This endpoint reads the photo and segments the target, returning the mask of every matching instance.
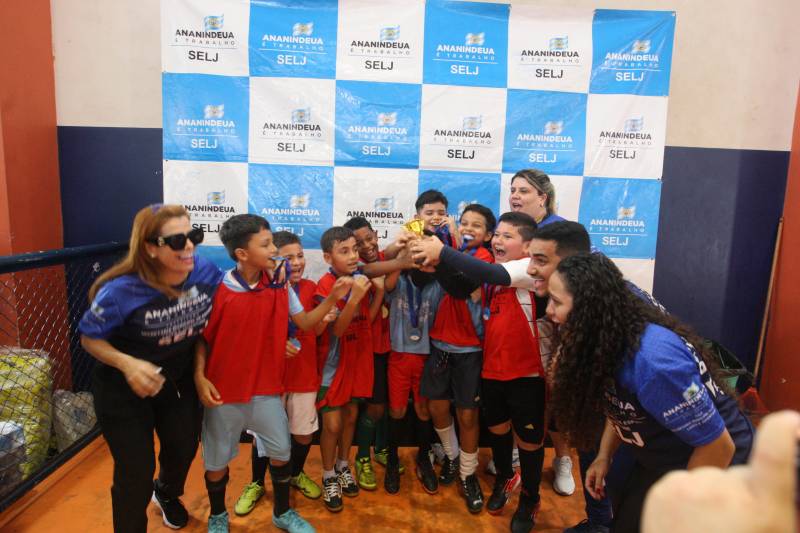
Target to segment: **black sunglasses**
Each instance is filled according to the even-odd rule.
[[[184,249],[188,240],[192,242],[195,245],[202,243],[204,239],[204,232],[202,228],[194,228],[186,234],[180,233],[167,236],[161,236],[152,239],[148,239],[148,241],[160,247],[165,246],[169,246],[172,250],[179,251]]]

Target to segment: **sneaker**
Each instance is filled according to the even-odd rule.
[[[443,447],[439,442],[431,444],[429,453],[430,459],[432,464],[436,464],[443,465],[445,460],[447,457]]]
[[[375,461],[383,467],[387,467],[388,461],[388,456],[389,452],[387,448],[375,452]],[[399,469],[399,474],[402,475],[405,470],[404,466],[400,462]]]
[[[609,533],[610,528],[606,526],[594,524],[586,519],[581,522],[570,528],[563,529],[563,533]]]
[[[519,499],[518,507],[513,516],[511,522],[511,533],[529,533],[533,528],[535,524],[535,519],[540,507],[540,501],[533,502],[530,497],[521,492]]]
[[[575,490],[575,482],[573,476],[573,466],[571,458],[568,456],[554,458],[552,463],[554,474],[553,488],[556,493],[563,496],[568,496],[573,494]]]
[[[439,480],[440,484],[447,486],[453,483],[459,476],[459,457],[451,461],[446,455],[440,473]]]
[[[341,492],[344,496],[351,497],[356,497],[359,492],[359,488],[355,480],[349,467],[344,467],[340,472],[337,468],[337,478],[341,488]]]
[[[491,514],[497,515],[502,513],[503,508],[507,502],[510,496],[519,484],[521,480],[519,471],[515,471],[514,475],[510,478],[496,477],[494,487],[487,504],[487,511]]]
[[[343,506],[342,493],[340,484],[337,477],[331,477],[323,480],[323,490],[322,494],[325,507],[332,512],[338,512],[342,510]]]
[[[228,533],[229,529],[229,516],[227,511],[220,514],[214,515],[209,515],[208,526],[208,533]]]
[[[468,511],[474,514],[480,513],[484,505],[484,496],[478,479],[475,474],[471,474],[464,479],[459,478],[460,484],[460,492],[465,501]]]
[[[497,474],[495,464],[492,458],[486,465],[485,472],[488,474],[494,476]]]
[[[384,487],[385,491],[389,494],[395,494],[399,492],[400,486],[400,466],[387,466],[384,479]]]
[[[159,492],[154,481],[154,490],[151,499],[154,504],[159,508],[162,514],[163,523],[168,527],[174,529],[179,529],[184,527],[188,522],[188,513],[179,498],[168,498]]]
[[[416,474],[422,485],[424,490],[429,494],[436,494],[438,491],[438,478],[431,462],[427,461],[422,457],[422,461],[419,457],[416,462]]]
[[[246,486],[237,501],[234,508],[235,514],[239,516],[243,516],[249,514],[254,508],[257,502],[266,492],[263,486],[256,482],[252,482]]]
[[[358,486],[362,489],[370,491],[377,489],[377,484],[374,471],[369,457],[356,458],[355,468],[356,466],[356,475]]]
[[[316,529],[312,526],[293,509],[289,509],[278,517],[272,515],[272,521],[275,526],[291,533],[316,533]]]
[[[298,476],[290,478],[290,485],[301,492],[306,497],[310,499],[318,499],[321,495],[322,492],[318,484],[305,474],[302,470]]]

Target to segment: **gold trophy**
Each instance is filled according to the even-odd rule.
[[[424,221],[419,219],[413,219],[402,226],[407,231],[414,234],[419,239],[423,238],[425,235],[424,227],[425,225]],[[414,262],[421,264],[425,261],[422,259]]]
[[[414,234],[419,238],[422,238],[424,235],[424,221],[419,219],[413,219],[402,226],[407,231]]]

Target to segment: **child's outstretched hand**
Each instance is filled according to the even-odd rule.
[[[300,350],[291,340],[287,340],[285,354],[286,358],[291,358],[296,356],[300,351]]]
[[[195,383],[199,398],[202,404],[206,407],[213,407],[222,405],[221,396],[211,381],[204,376],[195,376]]]
[[[331,292],[336,300],[344,298],[351,289],[353,285],[354,281],[353,277],[349,276],[343,276],[338,278],[337,278],[331,290]]]
[[[339,309],[334,306],[329,310],[323,318],[322,321],[323,324],[328,324],[334,322],[337,318],[339,314]]]
[[[442,242],[436,238],[428,238],[417,241],[413,244],[411,248],[413,259],[417,264],[421,264],[425,266],[435,266],[439,261],[439,257],[444,246]]]
[[[367,293],[371,285],[370,279],[365,276],[361,275],[355,277],[351,291],[351,300],[355,300],[355,302],[359,302]]]

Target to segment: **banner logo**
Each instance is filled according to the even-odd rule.
[[[630,219],[635,217],[636,211],[636,207],[637,206],[633,205],[629,207],[619,207],[617,214],[617,219]]]
[[[569,37],[567,36],[563,36],[561,37],[553,37],[549,39],[549,50],[554,51],[564,51],[568,49]]]
[[[293,25],[292,32],[292,36],[306,36],[310,37],[312,35],[314,23],[313,22],[301,23],[298,22]]]
[[[385,212],[394,210],[395,200],[393,196],[389,196],[387,197],[379,197],[375,199],[374,204],[374,208],[376,211]]]
[[[545,123],[543,130],[544,135],[560,135],[563,131],[564,123],[562,119],[558,121],[549,121]]]
[[[212,15],[204,17],[204,29],[209,32],[214,31],[219,31],[223,29],[224,23],[224,15],[216,16],[210,16]]]
[[[642,131],[644,126],[644,119],[640,116],[636,116],[638,117],[633,117],[626,120],[624,126],[624,131],[627,133],[636,133]]]
[[[397,122],[397,112],[392,112],[388,113],[377,113],[377,126],[381,127],[382,126],[395,126]]]
[[[484,31],[479,33],[467,33],[465,37],[465,46],[483,46],[485,42],[485,35]]]
[[[635,40],[633,43],[631,52],[635,54],[646,54],[650,52],[651,42],[650,40]]]
[[[400,25],[395,25],[397,26],[392,26],[381,28],[380,33],[380,41],[395,42],[399,40],[400,34]]]
[[[222,119],[224,116],[224,104],[222,105],[206,105],[204,109],[204,119]]]
[[[482,116],[479,115],[475,116],[469,116],[463,117],[462,124],[463,130],[474,131],[480,130],[482,123]]]
[[[310,203],[310,193],[306,193],[301,195],[291,195],[290,200],[290,208],[305,208],[309,207]]]
[[[207,194],[207,203],[210,205],[223,205],[225,202],[225,190],[221,191],[212,191]]]
[[[292,123],[297,124],[305,124],[309,123],[311,119],[311,115],[310,108],[301,108],[293,110],[291,118]]]

